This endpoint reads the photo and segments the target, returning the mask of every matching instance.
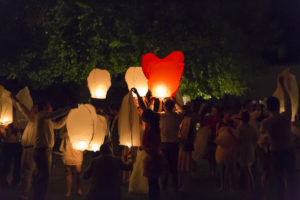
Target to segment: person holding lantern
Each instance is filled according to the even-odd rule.
[[[44,200],[46,196],[51,167],[52,159],[52,149],[54,145],[54,129],[60,129],[65,125],[66,117],[62,118],[59,122],[52,121],[66,115],[69,112],[70,108],[66,108],[58,110],[53,112],[52,106],[47,102],[43,101],[38,104],[37,124],[37,128],[34,147],[34,159],[36,164],[37,174],[37,179],[34,192],[34,200]]]
[[[160,114],[156,112],[159,107],[159,101],[155,101],[154,106],[154,111],[147,109],[142,98],[140,96],[136,88],[130,89],[137,95],[140,108],[143,110],[142,117],[143,120],[146,124],[145,130],[142,141],[142,147],[146,152],[147,154],[144,160],[144,175],[148,180],[149,192],[148,190],[149,200],[156,200],[160,199],[160,191],[159,178],[161,174],[162,168],[162,160],[160,152],[161,139],[160,138],[160,130],[159,126]]]
[[[21,193],[20,198],[21,200],[25,200],[29,199],[30,192],[32,185],[33,175],[36,169],[35,163],[34,160],[34,147],[36,134],[37,122],[37,116],[38,110],[37,106],[33,106],[30,111],[24,104],[23,104],[14,96],[11,97],[14,99],[16,108],[28,119],[28,122],[23,132],[21,140],[22,147],[21,166],[21,173],[20,171],[21,177]]]
[[[70,197],[71,195],[72,181],[72,174],[74,174],[76,178],[76,191],[79,196],[83,195],[82,194],[81,183],[81,173],[83,158],[83,151],[74,149],[70,141],[66,126],[63,127],[63,128],[59,130],[59,134],[62,139],[63,139],[62,148],[64,153],[63,156],[63,162],[65,166],[66,176],[66,184],[67,188],[66,197]]]
[[[173,100],[169,99],[164,103],[164,112],[160,114],[160,125],[161,145],[161,149],[165,164],[165,172],[162,177],[162,189],[166,191],[168,186],[168,175],[170,172],[172,179],[174,192],[178,192],[178,169],[177,171],[178,164],[179,142],[178,137],[179,127],[182,120],[182,115],[175,112],[174,113],[175,103]]]

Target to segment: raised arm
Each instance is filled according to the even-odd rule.
[[[56,129],[61,129],[66,123],[67,115],[65,116],[60,120],[58,121],[52,121],[53,125],[53,128]]]
[[[67,114],[70,110],[70,108],[68,107],[64,108],[62,108],[55,111],[51,112],[45,114],[44,118],[52,120],[54,120]]]
[[[136,88],[132,88],[131,91],[137,95],[138,100],[140,108],[142,108],[143,111],[147,110],[146,109],[146,107],[143,100],[140,96]]]

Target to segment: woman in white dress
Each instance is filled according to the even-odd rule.
[[[73,149],[67,131],[66,127],[65,127],[61,129],[61,135],[64,139],[64,144],[63,142],[64,147],[64,151],[63,162],[65,166],[66,176],[66,184],[67,188],[66,197],[70,197],[71,195],[72,181],[72,174],[74,174],[76,179],[76,191],[77,195],[81,196],[82,195],[81,182],[81,171],[83,159],[83,153],[82,151]]]

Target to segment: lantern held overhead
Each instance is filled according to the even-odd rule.
[[[100,147],[104,142],[104,139],[107,133],[107,123],[106,118],[100,115],[97,115],[97,120],[95,124],[95,127],[93,136],[89,146],[88,150],[93,151],[99,151]]]
[[[279,75],[284,77],[284,85],[287,90],[288,93],[291,101],[292,109],[292,114],[291,121],[295,121],[295,117],[297,113],[298,109],[299,92],[298,88],[298,84],[296,78],[296,77],[294,74],[290,73],[289,68],[281,72]],[[280,112],[284,112],[285,111],[284,104],[284,96],[282,88],[278,80],[277,82],[277,88],[273,94],[273,96],[277,97],[280,101]]]
[[[0,86],[0,121],[1,125],[6,125],[4,126],[11,124],[13,121],[13,106],[12,102],[11,93],[5,89],[1,84]]]
[[[132,89],[130,88],[135,88],[137,89],[140,96],[146,96],[146,95],[148,91],[148,81],[143,72],[142,68],[140,67],[129,67],[125,75],[125,79],[128,86],[129,91]],[[134,94],[133,94],[134,96],[136,95]]]
[[[107,70],[103,70],[99,69],[96,68],[91,71],[87,79],[88,85],[91,95],[92,98],[103,99],[107,98],[106,97],[107,92],[111,85],[111,79],[110,74]]]
[[[129,92],[123,99],[122,101],[121,108],[119,113],[118,128],[120,145],[129,146],[127,147],[136,146],[141,146],[141,135],[139,121],[139,117],[136,105],[134,101],[134,99],[132,95],[132,92]]]
[[[170,97],[174,95],[178,89],[180,84],[181,79],[184,69],[184,54],[180,51],[174,51],[166,57],[162,59],[158,58],[152,53],[145,54],[142,59],[142,68],[145,75],[148,80],[148,87],[152,94],[152,96],[161,98],[164,97]]]
[[[17,93],[16,98],[29,110],[31,110],[33,106],[33,102],[32,98],[30,94],[29,88],[26,86]],[[25,129],[25,128],[27,124],[28,120],[19,110],[20,109],[15,109],[13,124],[14,126],[15,127],[19,129]]]

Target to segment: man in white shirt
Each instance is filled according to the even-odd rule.
[[[37,128],[35,141],[34,146],[34,158],[36,166],[37,172],[37,179],[36,184],[34,190],[34,200],[44,200],[46,196],[51,167],[52,159],[52,149],[54,145],[54,129],[60,129],[65,125],[66,117],[62,118],[60,121],[56,122],[52,121],[66,115],[70,109],[68,108],[61,109],[54,112],[52,112],[52,106],[47,102],[41,102],[38,106],[39,111],[37,115],[37,124],[36,128]]]
[[[33,158],[34,152],[34,146],[36,133],[37,117],[38,109],[37,111],[37,106],[33,106],[30,111],[25,105],[23,105],[16,97],[12,96],[15,102],[16,107],[28,120],[28,122],[23,132],[21,140],[22,147],[21,168],[20,174],[21,176],[21,189],[20,200],[25,200],[29,199],[30,191],[31,191],[33,175],[35,170],[35,163]]]
[[[160,121],[159,121],[161,141],[161,150],[164,158],[165,164],[165,172],[162,176],[162,190],[167,190],[168,184],[168,175],[170,172],[172,179],[173,187],[176,192],[178,189],[178,174],[177,170],[178,162],[178,158],[179,144],[178,137],[179,127],[183,117],[177,113],[173,111],[175,104],[173,100],[167,100],[164,105],[165,112],[160,114]]]

